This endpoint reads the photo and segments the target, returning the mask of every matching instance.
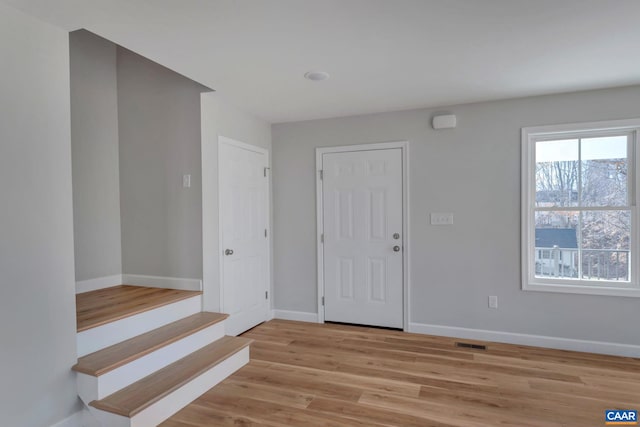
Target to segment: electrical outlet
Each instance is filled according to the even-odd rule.
[[[452,225],[453,223],[453,213],[431,213],[430,216],[430,221],[431,225]]]
[[[488,304],[489,308],[493,309],[497,309],[498,307],[498,297],[496,296],[489,296],[488,299]]]

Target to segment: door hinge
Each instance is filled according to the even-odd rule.
[[[321,299],[322,306],[326,305],[325,304],[325,299],[324,295]]]
[[[268,291],[265,291],[265,299],[268,299]]]
[[[268,235],[267,230],[265,227],[264,234],[264,235],[266,239]]]
[[[263,171],[264,175],[264,177],[267,177],[267,170],[269,170],[272,168],[268,167],[264,167]]]
[[[321,233],[320,239],[321,243],[324,243],[324,233]]]
[[[319,171],[320,175],[320,180],[323,180],[323,170],[321,170]]]

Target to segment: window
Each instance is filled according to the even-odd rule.
[[[640,119],[529,128],[522,129],[522,246],[523,289],[527,290],[629,296],[640,296],[640,286],[638,279],[640,234],[637,208],[638,190],[636,174],[639,154],[636,148],[640,124]]]

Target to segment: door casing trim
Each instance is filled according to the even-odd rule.
[[[323,162],[323,154],[334,153],[394,149],[401,149],[402,165],[402,210],[404,244],[403,257],[403,330],[408,332],[410,315],[410,253],[409,178],[409,141],[396,141],[392,142],[376,143],[316,148],[316,229],[317,265],[317,293],[318,323],[325,323],[325,314],[322,302],[324,295],[324,263],[323,244],[320,237],[324,231],[323,216],[323,199],[322,195],[323,183],[320,176]]]

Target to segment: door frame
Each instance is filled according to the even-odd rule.
[[[217,148],[218,156],[217,172],[218,180],[218,238],[219,284],[220,312],[224,312],[224,306],[225,302],[224,295],[224,249],[222,204],[222,174],[220,166],[221,161],[220,154],[220,146],[224,144],[265,155],[265,166],[266,170],[270,170],[269,150],[239,141],[218,134]],[[267,248],[266,273],[266,283],[268,291],[268,297],[266,298],[267,310],[265,321],[270,320],[272,309],[272,300],[271,261],[271,237],[270,174],[265,172],[266,176],[265,188],[266,194],[265,207],[267,236],[265,244]]]
[[[403,245],[403,331],[409,331],[410,289],[410,254],[409,191],[409,141],[396,141],[391,142],[338,146],[316,148],[316,230],[317,266],[317,291],[318,323],[325,323],[325,314],[323,302],[324,295],[324,258],[322,236],[324,231],[323,214],[323,182],[321,178],[323,159],[323,154],[334,153],[395,149],[401,149],[402,167],[402,184],[403,188],[402,201],[402,215],[403,223],[402,230],[404,238]]]

